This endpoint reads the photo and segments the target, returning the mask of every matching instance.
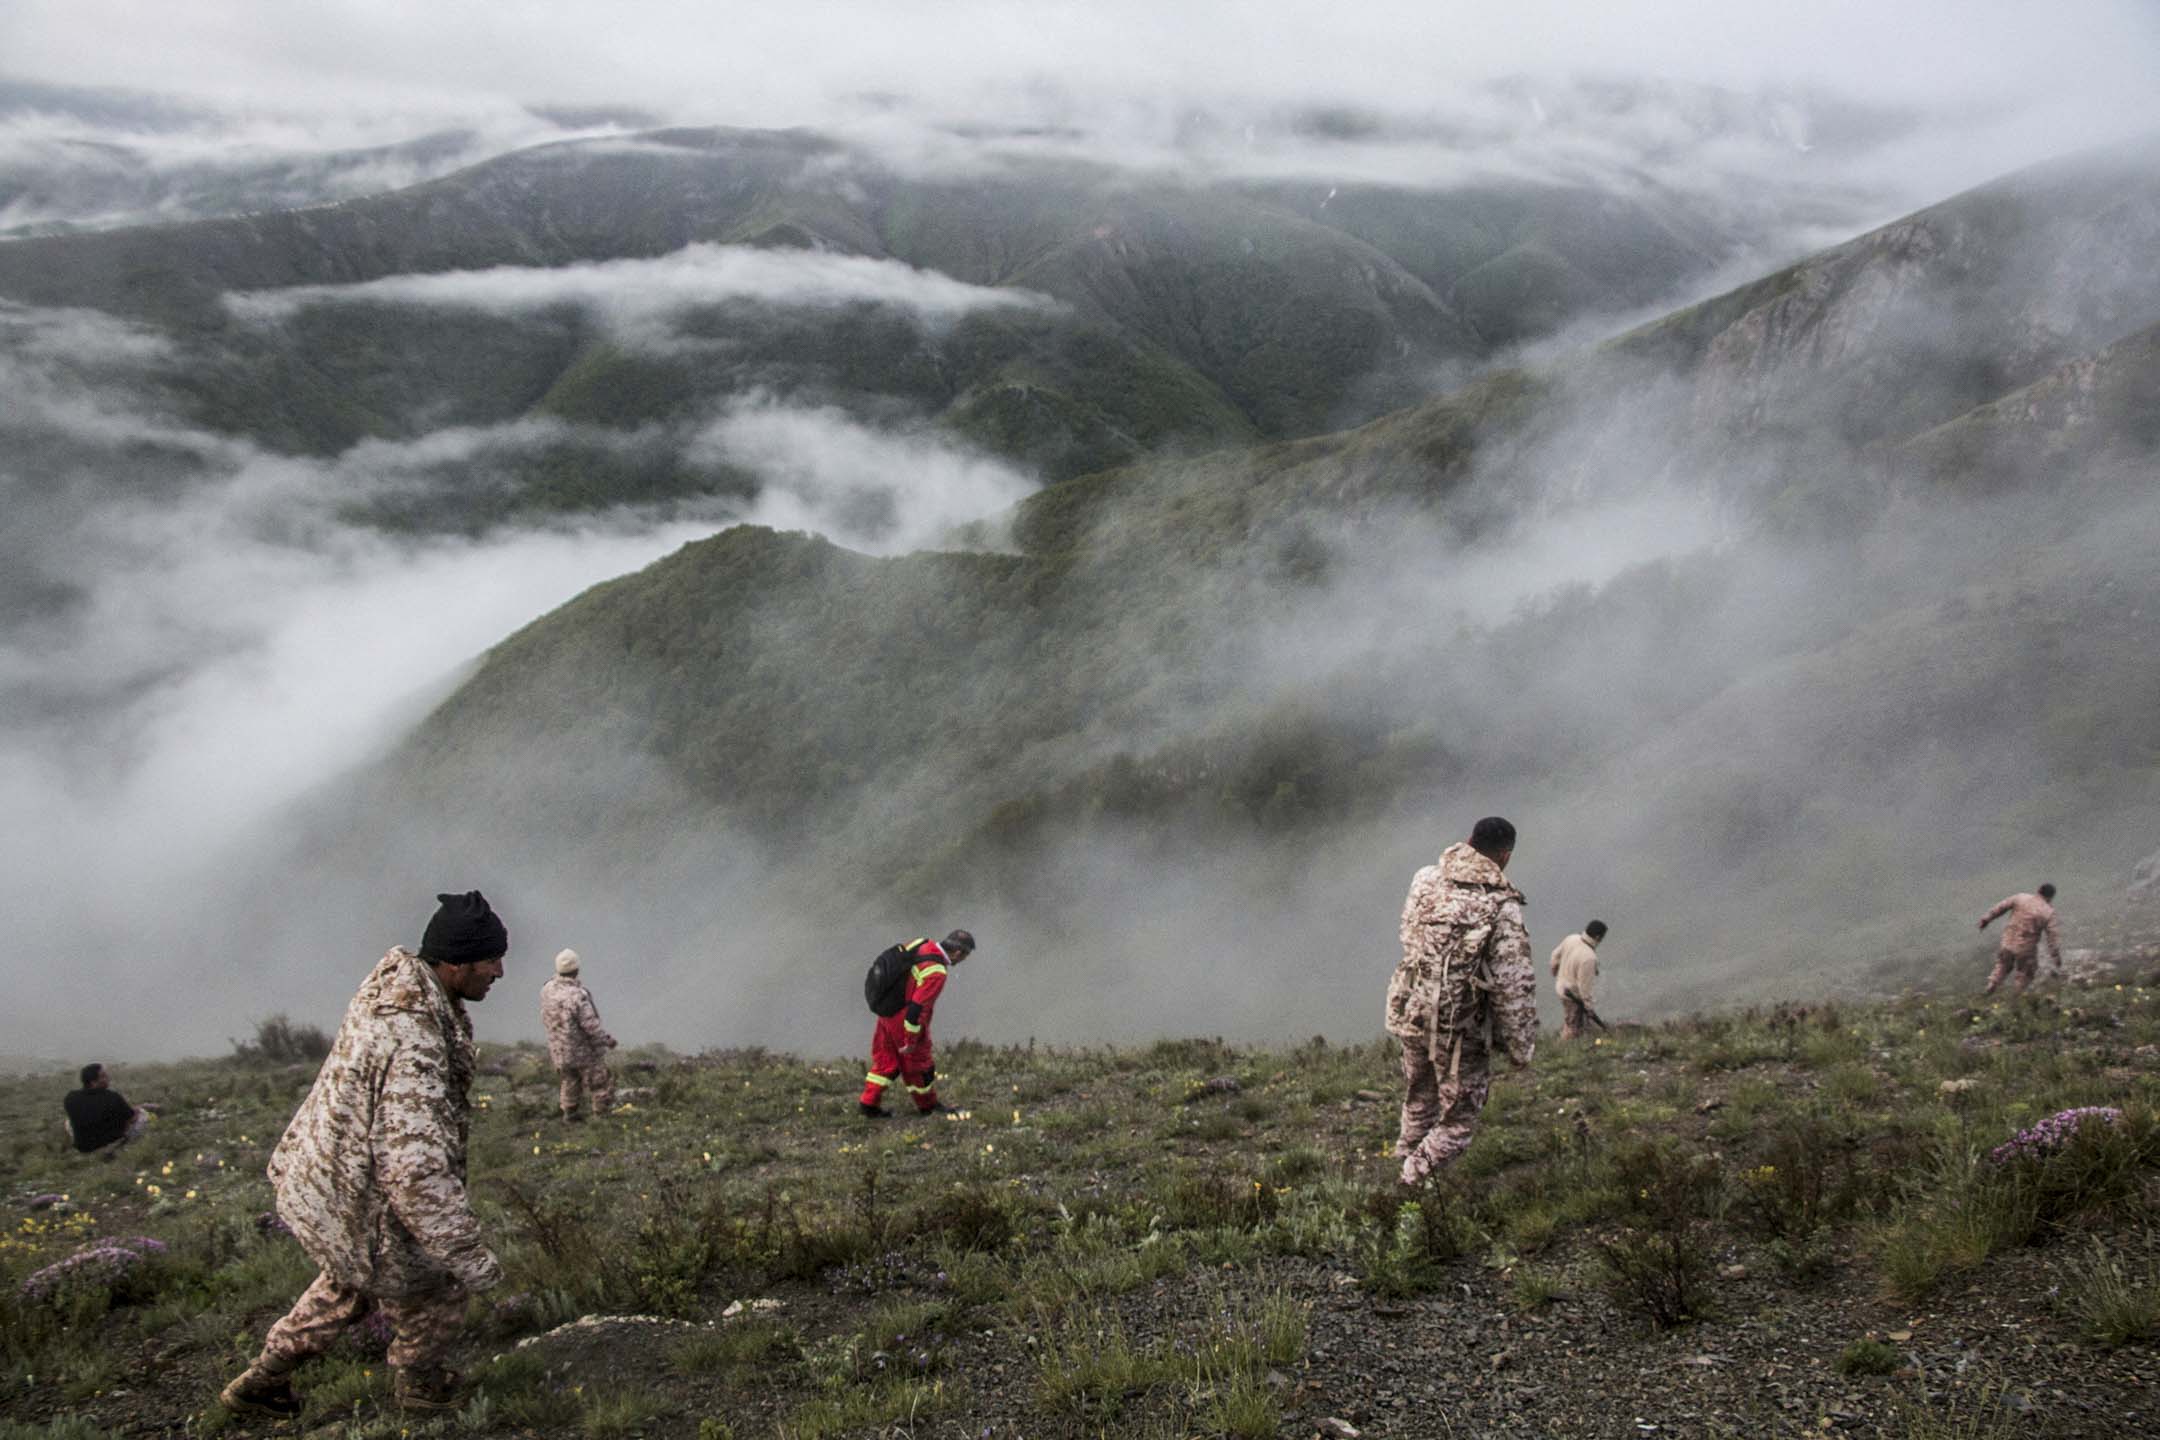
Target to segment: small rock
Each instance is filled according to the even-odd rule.
[[[1720,1277],[1727,1280],[1739,1280],[1747,1278],[1749,1272],[1746,1265],[1736,1263],[1720,1267]]]
[[[1712,1098],[1703,1100],[1695,1106],[1695,1114],[1710,1114],[1724,1107],[1725,1101],[1721,1099]]]
[[[1277,1370],[1269,1369],[1264,1378],[1264,1383],[1271,1389],[1283,1389],[1289,1387],[1292,1383],[1289,1378]]]
[[[1381,1092],[1368,1089],[1360,1089],[1355,1092],[1356,1099],[1370,1103],[1376,1103],[1384,1101],[1387,1097]]]
[[[1979,1088],[1981,1083],[1977,1078],[1968,1077],[1952,1080],[1944,1080],[1938,1084],[1938,1094],[1948,1097],[1962,1096]]]
[[[61,1205],[64,1197],[58,1193],[46,1193],[33,1197],[27,1204],[27,1208],[32,1211],[42,1211],[55,1208]]]
[[[1896,1343],[1902,1343],[1909,1342],[1913,1337],[1913,1331],[1909,1329],[1888,1331],[1887,1339]]]
[[[1512,1352],[1506,1348],[1493,1353],[1490,1358],[1490,1367],[1496,1371],[1506,1368],[1512,1359]]]
[[[1355,1440],[1362,1433],[1347,1421],[1336,1417],[1329,1417],[1317,1422],[1317,1433],[1335,1440]]]
[[[1235,1077],[1225,1075],[1211,1078],[1198,1087],[1201,1092],[1211,1094],[1236,1094],[1241,1092],[1242,1086]]]

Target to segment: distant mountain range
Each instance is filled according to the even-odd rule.
[[[41,472],[196,483],[228,445],[315,459],[407,446],[400,485],[354,489],[346,519],[430,535],[631,506],[749,503],[773,478],[711,434],[746,405],[832,416],[1020,466],[1052,483],[927,552],[872,557],[806,534],[739,526],[589,593],[504,640],[394,751],[309,807],[307,843],[264,862],[336,885],[424,887],[475,858],[558,913],[666,914],[641,933],[672,962],[960,912],[1048,954],[1075,939],[1133,966],[1191,948],[1276,985],[1315,953],[1385,951],[1404,879],[1478,812],[1514,813],[1542,934],[1606,910],[1668,1002],[1748,955],[1761,994],[1803,964],[1857,974],[1884,945],[1943,935],[1940,895],[2020,889],[2034,864],[2087,896],[2150,846],[2160,775],[2155,401],[2160,399],[2160,149],[2137,145],[2020,172],[1605,340],[1556,341],[1701,285],[1746,244],[1699,203],[1674,193],[1496,182],[1435,191],[1279,182],[1184,184],[1060,160],[926,179],[811,133],[680,130],[526,150],[414,188],[322,208],[0,244],[0,320],[98,310],[156,341],[137,399],[186,435],[87,440],[36,414],[0,427]],[[728,290],[744,255],[773,283]]]
[[[1431,192],[1279,183],[1200,186],[1059,161],[1008,167],[965,180],[913,178],[807,132],[669,131],[530,149],[409,190],[308,210],[0,244],[0,297],[36,307],[94,307],[176,336],[183,357],[165,383],[171,406],[206,429],[297,453],[329,455],[361,441],[546,416],[606,428],[696,424],[733,398],[754,395],[932,420],[957,439],[1061,479],[1156,453],[1328,430],[1427,396],[1449,376],[1585,316],[1630,311],[1701,280],[1741,243],[1701,206],[1680,196],[1501,182]],[[225,297],[515,267],[559,267],[667,257],[695,245],[753,246],[891,262],[987,289],[1045,297],[1048,306],[983,309],[931,328],[872,299],[839,308],[730,300],[682,305],[674,345],[632,344],[575,303],[476,313],[454,300],[320,289],[268,320],[234,314]],[[423,528],[486,523],[518,508],[581,508],[741,489],[743,475],[670,457],[625,461],[587,438],[537,455],[505,484],[462,495],[452,477],[428,503],[377,518]]]
[[[777,861],[797,904],[835,890],[872,913],[958,904],[1079,923],[1177,932],[1148,895],[1150,872],[1247,860],[1239,903],[1294,948],[1396,897],[1407,860],[1447,838],[1430,817],[1518,807],[1541,829],[1555,884],[1622,912],[1673,997],[1742,943],[1761,961],[1863,967],[1872,942],[1909,937],[1948,876],[1991,894],[2041,862],[2091,896],[2143,850],[2160,784],[2160,674],[2150,641],[2160,604],[2153,452],[2160,284],[2142,263],[2160,218],[2160,159],[2144,146],[2026,172],[1938,205],[1765,279],[1534,371],[1507,371],[1350,431],[1093,474],[1043,491],[1011,519],[1018,551],[865,558],[808,537],[739,528],[592,592],[501,644],[374,780],[359,814],[401,814],[396,795],[452,796],[468,845],[550,833],[571,853],[657,864],[683,836],[732,837]],[[1502,592],[1541,527],[1558,527],[1586,557],[1584,578],[1476,619],[1481,585]],[[1080,878],[1107,845],[1141,856],[1125,898],[1088,894]],[[1709,526],[1700,541],[1661,541],[1675,515]]]

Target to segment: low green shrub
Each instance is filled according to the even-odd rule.
[[[2113,1348],[2160,1335],[2160,1275],[2149,1268],[2142,1277],[2133,1278],[2118,1255],[2096,1239],[2088,1259],[2074,1266],[2063,1290],[2062,1307],[2076,1323],[2081,1339]]]
[[[1711,1258],[1693,1225],[1663,1230],[1629,1229],[1598,1238],[1595,1244],[1607,1293],[1616,1305],[1640,1313],[1657,1329],[1671,1328],[1709,1314],[1708,1282],[1712,1271]]]
[[[1863,1338],[1847,1345],[1834,1363],[1838,1373],[1846,1375],[1889,1375],[1898,1368],[1902,1356],[1893,1345],[1871,1338]]]

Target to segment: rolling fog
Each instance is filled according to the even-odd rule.
[[[955,988],[944,1033],[1086,1042],[1190,1031],[1283,1040],[1373,1033],[1408,875],[1485,812],[1512,815],[1538,955],[1595,913],[1611,921],[1609,1015],[1808,987],[1832,966],[1806,940],[1824,909],[1856,921],[1882,948],[1970,946],[1971,917],[2002,892],[2054,877],[2073,909],[2153,846],[2128,807],[2025,869],[2020,806],[2078,780],[2032,727],[1999,718],[1945,730],[1940,757],[1888,771],[1836,763],[1841,739],[1886,744],[1879,689],[1802,704],[1832,686],[1780,667],[1816,643],[1935,606],[1984,605],[1987,581],[2023,577],[2044,597],[2102,584],[2149,605],[2160,508],[2135,482],[2064,483],[2077,504],[1906,491],[1863,543],[1827,543],[1763,530],[1740,476],[1685,448],[1686,394],[1647,377],[1648,414],[1588,410],[1549,438],[1550,482],[1481,472],[1469,493],[1506,520],[1471,534],[1383,516],[1326,535],[1330,583],[1221,635],[1206,684],[1222,703],[1348,695],[1396,728],[1437,727],[1487,776],[1304,839],[1200,854],[1099,827],[1046,862],[1036,909],[865,918],[834,897],[852,924],[977,929],[985,949]],[[610,1025],[626,1039],[847,1051],[860,1042],[859,966],[885,939],[766,903],[786,862],[726,833],[657,839],[638,893],[579,881],[574,838],[525,835],[460,865],[429,834],[328,878],[288,864],[306,803],[391,747],[489,645],[581,591],[740,520],[815,530],[853,547],[896,554],[1011,506],[1037,479],[916,425],[752,397],[663,442],[760,477],[757,499],[501,526],[476,537],[396,537],[352,523],[351,502],[561,437],[527,428],[453,429],[304,460],[191,429],[158,400],[159,336],[97,315],[0,307],[0,485],[12,522],[0,543],[0,802],[11,817],[0,874],[11,944],[0,1054],[114,1060],[216,1050],[272,1009],[327,1026],[374,955],[417,936],[437,889],[487,888],[513,928],[513,977],[476,1016],[484,1039],[537,1034],[529,995],[558,945],[579,947]],[[628,107],[673,122],[822,126],[937,174],[1042,152],[1218,179],[1281,176],[1435,186],[1489,174],[1666,186],[1719,197],[1765,267],[2020,164],[2159,124],[2153,15],[2135,4],[2020,7],[1651,5],[1614,18],[1550,6],[1372,7],[1352,29],[1340,8],[1102,7],[810,7],[714,25],[702,7],[632,28],[594,7],[558,6],[509,34],[423,6],[334,6],[274,19],[235,5],[150,17],[85,3],[13,7],[0,37],[12,73],[51,86],[150,88],[194,76],[184,125],[49,107],[0,119],[0,157],[123,137],[148,171],[340,152],[463,124],[470,140],[399,170],[309,170],[297,198],[324,201],[543,140],[624,128],[536,120],[526,106]],[[670,316],[727,294],[800,307],[868,299],[932,326],[972,306],[1039,303],[875,260],[715,251],[561,270],[399,278],[353,289],[419,307],[586,305],[631,344],[673,344]],[[173,214],[170,185],[87,189],[96,209],[14,201],[0,224],[105,223]],[[1675,104],[1598,110],[1581,75],[1726,86],[1751,99],[1728,115]],[[1675,565],[1707,578],[1688,618],[1626,599]],[[596,797],[665,793],[666,778],[632,754],[585,778]],[[1702,828],[1701,792],[1761,794],[1764,831]],[[256,322],[353,296],[319,290],[233,298]],[[1158,711],[1157,735],[1205,730],[1211,712]],[[1730,700],[1681,717],[1663,702],[1689,687]]]

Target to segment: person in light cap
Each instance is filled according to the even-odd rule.
[[[613,1107],[612,1077],[605,1060],[606,1052],[616,1047],[617,1041],[602,1025],[593,997],[581,980],[581,959],[576,951],[565,948],[554,961],[555,975],[544,984],[541,994],[541,1015],[548,1038],[550,1059],[558,1073],[560,1106],[566,1122],[582,1122],[581,1103],[589,1095],[593,1114],[603,1114]]]

